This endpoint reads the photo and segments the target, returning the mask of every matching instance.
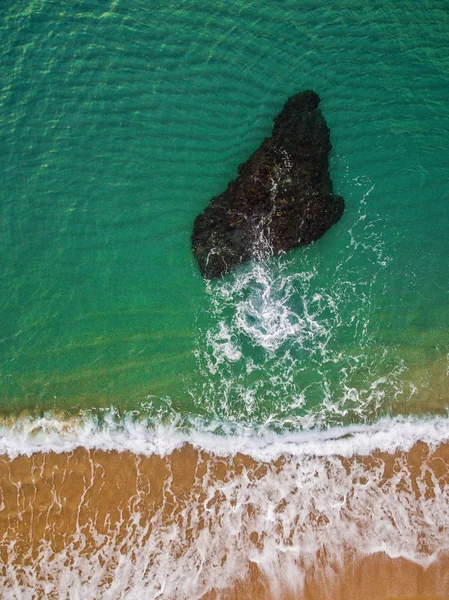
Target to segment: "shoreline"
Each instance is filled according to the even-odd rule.
[[[66,590],[76,585],[82,598],[158,597],[170,599],[239,600],[282,598],[325,599],[353,598],[348,590],[366,599],[427,597],[446,599],[442,590],[449,589],[449,517],[447,507],[449,480],[449,442],[432,445],[417,441],[407,450],[388,452],[376,450],[369,454],[282,455],[265,462],[237,452],[232,456],[209,453],[186,444],[163,456],[79,448],[66,452],[37,452],[12,458],[0,456],[1,506],[0,527],[5,533],[0,542],[2,597],[31,597],[30,584],[38,597],[56,598],[61,584]],[[381,595],[366,595],[366,587],[388,571]]]
[[[283,454],[298,457],[314,455],[321,456],[339,455],[349,457],[355,454],[369,454],[378,450],[391,453],[397,450],[407,451],[416,443],[423,442],[433,446],[449,442],[449,417],[432,415],[384,417],[370,424],[356,424],[319,429],[278,433],[267,428],[251,429],[242,427],[238,428],[218,422],[210,423],[192,422],[188,429],[177,424],[155,424],[147,419],[136,418],[135,412],[116,419],[114,408],[104,412],[104,420],[87,415],[68,417],[63,414],[51,413],[41,417],[23,414],[17,417],[0,419],[0,455],[5,455],[12,459],[18,456],[46,452],[62,453],[71,452],[78,448],[89,450],[128,452],[145,456],[157,455],[163,457],[188,444],[197,450],[228,457],[241,453],[260,461],[272,461]]]

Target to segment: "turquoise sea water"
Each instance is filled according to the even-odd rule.
[[[154,421],[220,422],[220,427],[270,427],[280,431],[370,421],[389,413],[445,412],[449,345],[448,235],[449,213],[449,7],[446,1],[271,1],[183,2],[18,0],[0,5],[0,156],[0,364],[2,413],[96,410],[136,411]],[[331,173],[336,191],[346,199],[343,219],[315,244],[262,264],[248,265],[219,282],[202,281],[189,248],[193,218],[235,177],[237,168],[271,131],[272,120],[290,94],[309,88],[319,93],[332,140]]]

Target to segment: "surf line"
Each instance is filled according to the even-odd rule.
[[[63,419],[51,415],[39,418],[23,417],[0,422],[0,454],[13,458],[20,455],[30,455],[36,452],[72,452],[75,448],[82,447],[88,450],[127,452],[149,456],[153,454],[165,456],[186,444],[207,452],[222,456],[231,456],[241,453],[260,461],[271,461],[282,455],[301,456],[340,456],[367,455],[377,450],[382,452],[409,451],[417,442],[423,442],[433,447],[449,441],[449,417],[406,417],[384,418],[372,424],[367,424],[297,432],[277,433],[266,429],[233,431],[231,435],[220,435],[213,432],[214,426],[209,424],[203,429],[198,421],[188,432],[174,426],[153,425],[145,420],[138,420],[133,416],[126,416],[119,421],[106,414],[101,423],[90,417],[78,417]]]

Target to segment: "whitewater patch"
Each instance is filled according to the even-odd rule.
[[[274,257],[261,231],[257,261],[243,266],[223,279],[206,283],[206,304],[201,310],[207,314],[207,326],[199,327],[194,350],[198,372],[188,391],[196,414],[207,413],[213,420],[244,425],[256,429],[268,423],[275,431],[313,429],[343,426],[349,422],[372,422],[395,410],[396,403],[405,406],[406,402],[420,391],[405,357],[379,329],[377,297],[380,289],[377,280],[390,261],[383,238],[381,217],[369,212],[369,198],[375,188],[369,180],[355,178],[347,200],[352,204],[349,226],[340,235],[338,250],[333,254],[319,251],[319,244],[303,248],[289,255]]]
[[[83,416],[66,419],[60,416],[32,417],[22,417],[0,421],[0,453],[11,458],[41,452],[70,452],[79,447],[91,450],[126,452],[148,456],[154,455],[165,456],[188,444],[198,450],[221,456],[232,456],[244,454],[256,460],[270,462],[283,455],[299,458],[307,456],[340,456],[369,455],[376,451],[390,453],[397,451],[407,451],[417,443],[422,442],[434,447],[449,441],[449,417],[435,417],[421,418],[411,417],[384,418],[373,424],[329,428],[325,430],[277,433],[267,428],[231,430],[224,424],[217,423],[200,425],[197,420],[194,428],[187,432],[175,425],[152,424],[144,419],[137,419],[135,414],[117,419],[117,411],[111,410],[104,414],[101,420],[95,417]]]
[[[0,522],[3,530],[0,539],[0,595],[5,599],[68,598],[79,599],[160,598],[166,600],[196,600],[219,597],[235,585],[245,581],[256,568],[267,592],[262,596],[248,592],[237,598],[298,598],[306,587],[313,591],[318,573],[326,593],[304,596],[310,598],[340,599],[331,586],[333,574],[344,569],[348,555],[354,561],[381,553],[392,560],[400,558],[429,570],[449,548],[448,474],[449,454],[449,418],[386,420],[370,425],[291,435],[220,436],[209,433],[187,435],[162,428],[150,432],[144,425],[131,422],[98,428],[94,423],[57,423],[48,418],[35,421],[23,420],[0,430]],[[429,587],[437,582],[428,575]],[[388,598],[399,588],[390,588]]]

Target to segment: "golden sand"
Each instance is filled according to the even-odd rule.
[[[57,598],[59,570],[74,568],[81,558],[99,567],[98,598],[108,589],[107,598],[127,597],[126,587],[115,595],[110,588],[111,580],[115,578],[120,557],[131,557],[130,564],[137,563],[143,553],[148,552],[148,561],[141,574],[148,579],[154,576],[157,561],[166,544],[164,538],[149,551],[151,540],[175,523],[184,536],[178,548],[169,555],[172,562],[185,557],[187,546],[194,546],[206,531],[212,538],[228,525],[218,522],[242,502],[242,498],[228,493],[235,481],[245,480],[256,490],[269,473],[283,475],[291,459],[286,455],[271,463],[259,462],[241,454],[229,458],[211,455],[187,445],[165,457],[77,449],[71,453],[37,453],[12,459],[0,456],[0,597],[13,597],[12,572],[19,590],[29,584],[39,598]],[[286,582],[282,581],[282,565],[274,585],[270,573],[263,572],[245,551],[248,547],[261,551],[270,533],[269,528],[263,533],[245,531],[248,543],[239,550],[243,576],[238,572],[228,574],[226,589],[199,589],[204,600],[267,600],[272,598],[314,600],[449,599],[449,554],[442,552],[426,567],[404,558],[392,559],[382,552],[364,555],[346,543],[337,561],[324,544],[317,553],[313,561],[304,561],[300,551],[295,558],[298,575],[298,587],[292,586],[291,568]],[[354,463],[364,470],[368,482],[373,469],[382,465],[382,477],[375,484],[384,487],[398,472],[398,464],[405,465],[409,476],[396,484],[410,495],[405,498],[432,500],[437,493],[447,496],[449,485],[449,445],[441,445],[435,449],[417,443],[408,453],[385,454],[379,453],[363,457],[339,458],[340,464],[350,475]],[[245,528],[258,508],[247,495],[236,526]],[[322,529],[320,520],[329,519],[319,508],[305,519],[319,533]],[[233,554],[232,539],[238,545],[239,529],[228,540],[228,554],[221,554],[222,570],[226,569],[226,556]],[[431,552],[424,537],[420,553]],[[281,501],[276,507],[279,514],[283,512]],[[52,565],[50,573],[43,563]],[[298,495],[298,513],[302,505]],[[371,531],[362,532],[369,538]]]

